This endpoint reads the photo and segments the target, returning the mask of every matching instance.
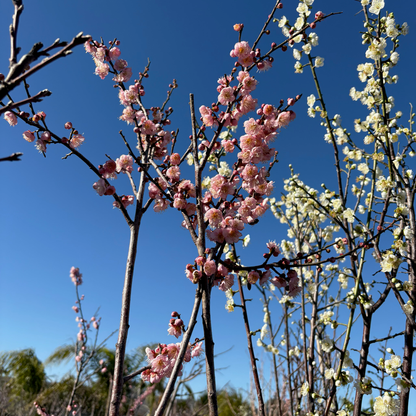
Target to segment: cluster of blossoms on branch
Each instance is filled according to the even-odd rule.
[[[142,381],[147,381],[153,384],[160,382],[165,377],[170,377],[180,351],[181,343],[172,343],[170,344],[161,344],[155,349],[146,348],[147,359],[151,368],[144,370],[141,374]],[[178,338],[184,330],[184,323],[177,312],[172,312],[172,319],[170,320],[168,333]],[[203,353],[202,342],[196,342],[192,345],[188,344],[184,359],[185,362],[189,362],[193,358],[200,356]],[[181,365],[180,374],[182,374],[182,369],[183,365]]]

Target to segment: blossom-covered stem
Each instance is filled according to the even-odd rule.
[[[313,413],[313,401],[311,397],[312,392],[313,388],[312,375],[312,366],[309,365],[308,355],[308,351],[306,344],[307,340],[306,335],[306,321],[305,298],[305,284],[304,275],[302,271],[300,272],[301,282],[301,305],[302,313],[301,324],[302,338],[303,356],[305,373],[305,377],[308,382],[310,390],[308,396],[308,411]],[[311,323],[311,333],[312,331],[312,321]],[[312,340],[312,333],[311,338]]]
[[[67,416],[69,412],[69,410],[72,406],[73,401],[75,394],[76,389],[78,385],[81,374],[82,369],[82,365],[78,368],[76,376],[71,393],[68,403],[68,405],[66,408],[65,412],[65,416]]]
[[[338,149],[334,135],[328,115],[323,97],[318,79],[316,73],[313,61],[310,55],[308,57],[309,63],[316,88],[322,107],[323,114],[325,115],[324,119],[325,119],[327,129],[330,136],[332,145],[333,145],[334,151],[335,162],[337,178],[339,195],[343,205],[345,205],[345,200],[343,190],[340,165]]]
[[[358,383],[360,383],[363,379],[365,377],[368,359],[369,350],[370,346],[369,342],[370,340],[370,333],[372,317],[372,313],[370,312],[367,315],[362,313],[363,325],[362,344],[360,354],[360,360],[358,370]],[[357,388],[355,397],[354,404],[353,416],[361,416],[361,411],[363,396],[364,395],[361,388]]]
[[[402,369],[404,378],[411,380],[412,365],[414,349],[413,342],[415,329],[414,325],[416,314],[416,308],[414,307],[416,304],[416,243],[415,238],[416,226],[416,222],[414,206],[414,196],[415,190],[406,186],[407,205],[409,213],[409,223],[412,233],[412,237],[408,241],[409,246],[407,263],[408,265],[409,281],[412,286],[409,296],[413,304],[413,308],[411,312],[406,314],[406,321],[404,339],[404,348]],[[408,389],[403,389],[401,395],[399,416],[403,416],[407,415],[410,395],[410,388]]]
[[[335,381],[338,380],[341,374],[342,368],[343,363],[350,339],[351,332],[353,323],[354,323],[355,307],[351,307],[350,314],[345,335],[343,348],[342,348],[339,362],[337,371],[334,377],[333,385],[329,396],[327,400],[325,409],[324,416],[328,415],[330,410],[331,404],[336,392],[336,386]],[[353,291],[353,298],[350,304],[354,305],[359,294],[359,289],[361,278],[362,268],[364,264],[364,261],[361,261],[359,265],[359,269],[356,275],[355,280],[355,285]]]
[[[288,317],[288,306],[286,302],[284,305],[285,334],[286,348],[287,371],[288,377],[289,400],[290,404],[290,415],[293,416],[294,414],[294,404],[292,386],[291,368],[290,361],[290,357],[289,353],[290,349],[289,326]]]
[[[57,143],[59,143],[66,147],[71,152],[69,153],[76,156],[86,164],[90,170],[94,172],[99,178],[103,178],[102,177],[98,169],[81,153],[75,148],[71,148],[69,144],[63,142],[61,137],[51,131],[45,127],[41,126],[39,123],[31,121],[28,119],[24,119],[19,115],[26,124],[36,127],[40,131],[44,132],[48,131],[50,133],[51,137],[55,139]],[[113,193],[113,197],[118,204],[119,204],[119,208],[123,215],[128,225],[131,226],[133,222],[129,215],[120,198],[117,193]],[[105,178],[105,180],[108,185],[108,181]]]
[[[414,351],[413,343],[414,333],[414,328],[409,319],[406,319],[405,331],[404,338],[404,343],[403,362],[402,366],[403,372],[403,379],[411,380],[412,364],[413,355]],[[401,392],[399,416],[407,416],[409,408],[410,388],[405,389]],[[412,290],[413,298],[416,293],[415,289]],[[413,320],[415,317],[415,313],[413,310]]]
[[[238,285],[244,321],[247,339],[249,355],[250,356],[251,368],[257,393],[258,405],[259,408],[258,415],[265,416],[265,411],[262,392],[256,362],[256,356],[255,358],[252,342],[252,334],[251,334],[246,305],[241,278],[238,274]]]
[[[195,326],[197,321],[197,316],[199,312],[200,304],[201,304],[202,292],[200,282],[195,294],[195,299],[191,317],[189,321],[187,330],[184,334],[180,350],[170,377],[158,406],[154,415],[155,416],[162,416],[165,410],[174,389],[177,378],[190,340]]]
[[[280,396],[280,390],[279,379],[277,369],[277,362],[276,355],[274,352],[272,355],[274,380],[276,388],[276,393],[275,393],[278,406],[278,416],[282,416],[282,400]],[[275,338],[272,324],[271,319],[267,319],[267,323],[270,336],[270,342],[273,347],[275,347]],[[262,294],[263,298],[263,303],[267,309],[268,316],[270,316],[269,305],[264,288],[256,285]]]
[[[196,205],[197,210],[196,210],[198,225],[198,252],[200,256],[204,254],[205,248],[205,228],[204,213],[202,207],[202,187],[201,178],[202,172],[199,164],[198,157],[198,147],[196,127],[196,121],[194,103],[194,98],[193,94],[190,94],[190,109],[191,113],[192,133],[192,138],[194,159],[195,179]]]

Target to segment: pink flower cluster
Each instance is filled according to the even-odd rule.
[[[133,204],[135,199],[133,195],[124,195],[120,196],[122,204],[126,209],[128,206]],[[113,202],[113,207],[116,208],[120,208],[120,204],[116,201]]]
[[[204,273],[209,277],[213,276],[213,285],[218,286],[220,290],[225,291],[229,289],[233,286],[234,282],[234,275],[229,273],[229,269],[221,263],[217,265],[214,260],[206,260],[206,257],[198,256],[195,260],[194,264],[187,264],[185,271],[186,276],[191,282],[195,284],[199,281]],[[198,271],[198,265],[201,268]]]
[[[169,323],[168,333],[171,335],[176,336],[174,337],[179,338],[180,335],[182,335],[182,331],[184,326],[182,319],[178,318],[177,319],[173,318],[172,318]]]
[[[128,82],[132,75],[132,71],[131,68],[127,67],[127,63],[124,59],[119,59],[121,53],[118,47],[119,41],[116,42],[116,46],[112,46],[109,48],[103,44],[96,41],[87,41],[84,46],[87,53],[88,53],[92,56],[96,66],[95,73],[97,75],[102,79],[106,77],[110,71],[115,74],[113,78],[114,82]],[[111,71],[110,65],[106,62],[110,62],[115,71]]]
[[[146,348],[147,359],[152,367],[142,372],[141,377],[143,381],[147,381],[153,384],[157,383],[162,380],[163,377],[170,377],[180,350],[181,345],[180,343],[173,344],[161,344],[155,349]],[[192,346],[188,344],[187,350],[185,354],[184,361],[189,362],[191,358],[198,357],[203,352],[202,345],[202,341]],[[182,371],[182,365],[181,367],[180,376]]]
[[[255,52],[251,50],[251,48],[248,43],[249,42],[243,41],[239,42],[234,45],[234,49],[230,52],[230,56],[234,58],[238,58],[238,61],[237,61],[240,65],[244,67],[248,67],[253,64],[255,56]]]
[[[83,283],[82,279],[82,275],[79,270],[79,268],[71,267],[70,272],[70,276],[73,283],[77,286],[81,285]]]
[[[51,134],[49,131],[45,131],[41,133],[40,138],[36,141],[35,146],[39,152],[46,152],[47,148],[47,144],[51,142]]]
[[[45,408],[42,408],[35,400],[34,405],[36,409],[37,414],[41,416],[54,416],[47,413]]]
[[[300,293],[301,289],[299,285],[299,278],[296,271],[292,269],[289,269],[286,275],[282,274],[271,279],[270,282],[277,287],[286,289],[287,295],[294,297]]]
[[[104,179],[99,179],[98,181],[93,184],[93,189],[97,192],[99,196],[108,195],[113,195],[115,192],[115,188],[114,186],[110,186]]]

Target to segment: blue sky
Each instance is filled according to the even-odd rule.
[[[11,129],[3,119],[0,123],[1,155],[19,151],[24,153],[20,163],[2,163],[0,167],[4,179],[0,215],[2,235],[0,243],[1,262],[0,349],[4,351],[32,347],[43,361],[57,346],[74,341],[77,330],[72,307],[76,293],[68,275],[71,266],[79,267],[84,276],[84,283],[80,290],[85,296],[84,308],[87,316],[92,315],[99,305],[102,318],[101,337],[118,328],[121,294],[128,243],[129,231],[120,213],[112,209],[112,198],[98,197],[91,187],[96,177],[76,158],[61,160],[65,153],[62,148],[50,146],[45,159],[20,135],[27,128],[21,123]],[[230,71],[234,61],[228,55],[238,37],[232,28],[234,23],[245,23],[243,38],[252,44],[275,2],[267,0],[259,2],[214,0],[209,3],[186,0],[153,2],[125,1],[121,7],[109,1],[42,1],[26,2],[17,42],[24,52],[37,40],[49,46],[57,37],[68,40],[80,31],[105,40],[120,39],[122,56],[137,75],[151,59],[150,76],[145,83],[145,107],[162,105],[169,84],[175,77],[179,86],[172,98],[172,128],[181,130],[178,150],[187,148],[190,131],[189,93],[194,93],[197,107],[216,101],[217,79]],[[197,253],[186,231],[180,227],[181,219],[179,212],[171,210],[161,214],[147,213],[141,228],[134,286],[128,349],[151,342],[173,342],[166,334],[171,310],[178,310],[186,322],[190,315],[195,289],[184,276],[185,265],[192,262]],[[105,162],[105,152],[115,158],[126,152],[118,130],[131,135],[130,129],[118,119],[123,109],[109,80],[101,81],[94,73],[94,63],[79,46],[71,56],[55,63],[30,79],[32,93],[48,87],[53,95],[35,107],[37,111],[45,111],[50,129],[65,136],[64,123],[69,121],[87,138],[80,149],[95,165]],[[273,171],[277,196],[281,191],[282,180],[289,176],[289,162],[305,182],[317,188],[323,182],[332,187],[333,154],[330,147],[322,141],[324,132],[318,121],[306,117],[306,97],[315,91],[308,70],[302,75],[294,74],[292,52],[276,53],[273,70],[256,76],[259,83],[256,93],[259,102],[278,104],[279,100],[303,94],[303,98],[296,106],[297,120],[281,133],[276,143],[280,162]],[[365,117],[365,109],[348,98],[349,88],[360,85],[355,67],[365,61],[360,32],[363,18],[358,2],[315,0],[314,11],[344,12],[319,24],[315,31],[321,39],[315,53],[325,58],[325,66],[318,71],[329,112],[342,114],[344,127],[352,131],[354,118]],[[229,367],[219,375],[219,387],[229,381],[237,387],[248,387],[249,365],[242,319],[238,310],[232,314],[225,312],[225,295],[214,289],[212,308],[216,348],[219,353],[234,345],[234,350],[218,359],[218,367]],[[396,97],[396,108],[407,114],[415,93],[414,70],[416,62],[413,52],[416,41],[414,2],[401,0],[394,5],[397,22],[408,21],[411,30],[400,46],[399,83],[391,92]],[[248,230],[253,243],[244,251],[246,264],[258,262],[267,241],[286,238],[285,232],[269,212],[258,225]],[[0,51],[1,72],[6,73],[8,62],[8,28],[12,13],[12,2],[1,0],[0,37],[5,46]],[[262,326],[262,314],[257,293],[253,293],[251,322],[254,330]],[[259,46],[267,49],[272,41],[284,40],[275,24],[271,35]],[[287,2],[277,16],[284,14],[293,21],[297,2]],[[386,327],[393,314],[383,312],[385,319],[380,328],[374,327],[375,335]],[[117,189],[129,194],[128,183],[122,184],[122,178],[117,181]],[[202,327],[198,325],[194,336],[202,337]],[[20,90],[13,94],[15,101],[24,96]],[[393,1],[386,0],[386,9],[393,8]],[[115,336],[107,344],[112,348],[116,341]]]

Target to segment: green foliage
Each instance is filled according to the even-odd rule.
[[[40,392],[45,382],[46,376],[44,369],[44,366],[38,358],[37,358],[33,349],[23,349],[25,350],[2,353],[0,360],[2,373],[10,377],[14,394],[18,394],[22,391],[31,396],[35,395]]]

